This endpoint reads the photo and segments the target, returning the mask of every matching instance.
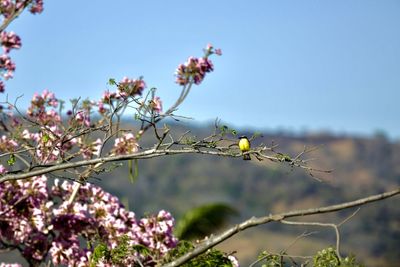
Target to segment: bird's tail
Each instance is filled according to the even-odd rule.
[[[243,156],[243,160],[251,160],[250,154],[244,154]]]

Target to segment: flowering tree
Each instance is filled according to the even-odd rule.
[[[55,265],[82,266],[154,266],[159,265],[178,266],[188,262],[195,266],[210,264],[214,266],[238,266],[237,260],[231,255],[226,255],[211,248],[242,230],[273,221],[291,224],[286,218],[335,211],[383,199],[398,194],[398,190],[334,206],[253,218],[195,245],[181,242],[173,235],[174,220],[170,213],[162,210],[157,214],[143,218],[136,218],[134,213],[125,209],[118,199],[90,182],[90,178],[97,174],[112,171],[116,161],[129,161],[132,169],[131,177],[134,178],[135,164],[138,160],[177,154],[201,154],[239,158],[244,155],[237,147],[236,132],[225,127],[218,127],[210,136],[199,140],[184,134],[177,137],[166,124],[160,128],[159,122],[166,118],[180,118],[175,112],[189,94],[193,86],[201,84],[207,73],[214,69],[210,56],[222,54],[221,50],[207,44],[202,57],[191,57],[176,69],[176,82],[181,89],[180,95],[172,106],[165,110],[155,88],[148,89],[143,78],[124,78],[118,82],[114,79],[109,79],[109,85],[114,89],[106,91],[98,100],[72,100],[69,106],[47,90],[33,96],[25,115],[14,104],[6,102],[2,108],[0,125],[2,129],[0,146],[0,250],[18,250],[31,266],[37,266],[45,262]],[[22,45],[20,38],[12,32],[5,32],[5,28],[27,7],[32,13],[40,13],[43,9],[42,1],[6,1],[0,1],[0,12],[4,18],[0,31],[0,37],[4,52],[1,59],[2,78],[9,79],[16,67],[7,54]],[[245,153],[259,160],[269,160],[304,169],[310,172],[323,171],[309,167],[304,157],[309,151],[305,150],[294,157],[276,152],[274,147],[260,145]],[[351,259],[341,259],[338,244],[335,250],[322,253],[316,261],[332,256],[342,265]],[[134,110],[134,128],[124,129],[121,123],[124,113]],[[156,141],[152,146],[143,149],[141,141],[145,134],[154,136]],[[273,260],[273,255],[267,255],[260,260]],[[53,182],[48,179],[54,176],[60,177]],[[0,89],[4,92],[4,83],[0,82]],[[330,225],[337,230],[338,225]]]

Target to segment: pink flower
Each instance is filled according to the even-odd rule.
[[[13,73],[15,70],[15,65],[11,60],[11,59],[8,55],[4,54],[0,56],[0,70],[3,70],[3,76],[6,80],[13,77]]]
[[[45,125],[54,125],[57,123],[61,122],[61,118],[59,114],[54,110],[58,105],[58,100],[53,93],[45,89],[40,96],[37,92],[34,94],[31,101],[31,104],[27,111],[27,115],[32,118],[36,119],[40,124]],[[47,108],[52,108],[54,109],[47,110]]]
[[[120,97],[120,95],[115,92],[111,92],[107,90],[106,92],[105,90],[101,99],[101,102],[105,104],[109,104],[111,102],[116,99],[119,99]]]
[[[3,135],[0,139],[0,152],[13,152],[18,148],[18,144],[15,140],[11,139],[10,140],[7,136]]]
[[[162,102],[160,98],[161,97],[154,97],[153,100],[150,101],[150,105],[151,109],[157,113],[161,113],[162,111]]]
[[[119,93],[122,97],[131,96],[141,95],[143,90],[147,87],[146,86],[145,82],[141,79],[135,79],[135,80],[124,77],[120,82],[118,86]]]
[[[5,53],[9,53],[11,49],[18,49],[22,46],[20,37],[13,32],[6,32],[4,31],[0,33],[0,41],[2,45],[5,52]]]
[[[7,170],[1,163],[0,165],[0,174],[4,174],[8,171]]]
[[[86,110],[79,110],[75,116],[75,119],[79,124],[84,125],[87,127],[90,127],[90,116],[88,111]]]
[[[139,148],[139,144],[138,144],[136,139],[132,133],[128,133],[121,137],[115,139],[115,145],[114,143],[113,153],[117,155],[124,155],[132,153],[137,152]]]
[[[204,51],[205,51],[205,56],[201,58],[189,57],[187,61],[183,64],[179,65],[175,73],[176,77],[176,83],[183,86],[188,84],[192,82],[198,85],[202,82],[206,74],[207,73],[213,71],[213,65],[211,61],[208,56],[214,53],[212,49],[214,48],[209,44]]]
[[[231,255],[230,254],[227,258],[231,261],[233,267],[240,267],[240,265],[236,257],[235,257]]]
[[[222,54],[222,50],[220,49],[215,49],[215,54],[221,56]]]
[[[107,107],[106,109],[103,102],[101,101],[100,100],[97,104],[98,108],[98,112],[103,115],[108,111]]]
[[[41,13],[43,10],[43,0],[34,0],[32,3],[30,8],[30,12],[34,14]]]
[[[100,150],[102,143],[101,139],[98,138],[97,140],[89,144],[82,144],[81,146],[81,150],[80,150],[84,159],[90,159],[94,157],[92,156],[99,156]]]
[[[8,18],[13,12],[15,7],[11,0],[1,0],[0,3],[0,8],[2,15],[6,18]]]

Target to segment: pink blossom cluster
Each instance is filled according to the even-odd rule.
[[[90,121],[91,123],[90,114],[90,110],[86,109],[81,109],[83,110],[80,110],[76,113],[74,118],[73,119],[78,125],[87,126],[85,127],[90,127]]]
[[[4,153],[5,152],[14,152],[18,147],[18,143],[14,140],[7,137],[8,136],[3,135],[0,139],[0,151]]]
[[[115,139],[115,145],[114,143],[113,153],[116,155],[124,155],[132,153],[137,152],[139,148],[139,145],[135,137],[132,133],[127,133],[122,136],[118,138]]]
[[[30,118],[35,120],[42,125],[53,125],[57,124],[61,122],[61,118],[59,114],[55,110],[58,106],[58,100],[55,96],[55,94],[45,89],[40,95],[35,93],[31,101],[31,105],[27,108],[27,114]]]
[[[56,125],[49,127],[40,127],[37,132],[30,132],[26,129],[22,131],[22,136],[25,140],[26,143],[30,146],[35,148],[35,155],[37,160],[42,163],[47,163],[55,161],[64,156],[66,152],[72,148],[76,144],[78,139],[69,137],[71,135],[64,135],[64,132]]]
[[[4,54],[0,55],[0,71],[3,78],[7,80],[13,77],[13,73],[15,70],[15,64],[7,54]],[[3,92],[4,90],[4,86],[3,82],[0,86],[0,91]]]
[[[19,49],[21,46],[21,42],[20,37],[13,32],[8,32],[4,31],[0,33],[0,41],[3,48],[4,52],[0,57],[0,72],[2,73],[2,77],[6,80],[7,80],[13,77],[13,73],[15,70],[15,64],[11,59],[8,54],[12,49]],[[4,92],[4,86],[3,82],[0,81],[0,92]]]
[[[103,94],[101,100],[97,103],[98,111],[101,115],[106,116],[111,108],[112,111],[117,106],[122,103],[127,103],[133,101],[139,104],[140,108],[145,106],[144,102],[139,103],[138,99],[136,97],[142,95],[143,91],[146,87],[146,83],[142,78],[136,79],[132,79],[125,77],[118,83],[113,82],[117,85],[117,91],[113,92],[106,90]],[[162,112],[162,101],[160,97],[154,95],[153,99],[149,100],[146,110],[153,112],[157,114]]]
[[[29,11],[34,14],[41,13],[43,10],[43,0],[0,0],[0,11],[2,16],[6,19],[12,16],[17,12],[18,12],[26,7],[28,7]]]
[[[104,91],[102,96],[100,100],[97,104],[99,114],[105,116],[109,115],[109,110],[118,105],[117,103],[121,102],[126,101],[127,98],[122,96],[119,90],[118,90],[114,92],[110,92],[109,90],[105,90],[107,91]]]
[[[8,55],[12,49],[18,49],[22,46],[20,37],[13,32],[8,32],[4,31],[0,31],[0,43],[3,48],[4,52],[0,57],[0,72],[2,77],[6,80],[12,78],[15,70],[15,64]],[[7,23],[7,20],[12,20],[14,16],[24,9],[24,8],[28,8],[30,12],[34,14],[41,13],[43,10],[43,0],[0,0],[0,14],[3,18],[3,23]],[[4,82],[0,80],[0,92],[4,92],[5,88]]]
[[[32,130],[26,129],[22,129],[22,124],[19,139],[20,142],[24,142],[28,146],[34,148],[36,160],[42,163],[47,163],[55,161],[64,156],[67,151],[72,149],[74,145],[78,143],[79,140],[73,137],[70,133],[66,134],[62,124],[61,116],[56,110],[60,101],[55,96],[55,94],[47,90],[45,90],[40,94],[35,93],[27,110],[27,115],[30,120],[38,124],[40,126]]]
[[[156,96],[151,100],[150,101],[150,105],[149,105],[152,111],[154,111],[156,113],[161,113],[162,111],[162,99],[161,101],[160,97]]]
[[[222,53],[220,49],[216,49],[214,50],[213,46],[209,44],[204,50],[206,54],[202,58],[190,57],[188,59],[184,64],[180,64],[177,69],[175,73],[176,77],[176,82],[180,85],[186,85],[192,82],[198,85],[202,82],[206,74],[207,73],[213,71],[213,66],[212,62],[208,57],[213,54],[221,55]]]
[[[84,159],[88,159],[100,156],[100,150],[104,142],[100,138],[93,139],[88,135],[82,136],[82,131],[84,132],[92,128],[90,116],[90,111],[97,103],[92,101],[86,101],[82,106],[74,105],[77,110],[74,115],[71,110],[68,114],[72,117],[68,120],[69,128],[65,127],[58,111],[59,101],[53,93],[45,89],[41,94],[35,93],[27,110],[27,116],[36,126],[32,128],[23,127],[25,126],[14,117],[12,112],[7,113],[13,124],[16,133],[11,138],[5,135],[0,138],[0,153],[9,153],[13,152],[18,153],[19,147],[30,147],[34,151],[35,161],[39,163],[50,163],[62,159],[68,154],[74,153],[75,158],[80,156]],[[133,133],[127,133],[116,139],[114,146],[109,152],[110,154],[117,155],[130,154],[138,151],[139,145]],[[153,109],[157,112],[161,111],[162,106],[160,98],[156,97],[151,104]],[[0,164],[0,175],[10,171],[7,166]],[[92,125],[102,125],[101,119]],[[112,98],[113,94],[108,94],[104,96]]]
[[[142,95],[142,91],[146,88],[146,83],[141,79],[129,79],[128,77],[124,77],[120,82],[118,86],[119,95],[123,97],[132,96]]]
[[[178,243],[172,232],[174,221],[170,213],[161,210],[157,215],[138,220],[133,212],[126,210],[116,197],[91,184],[82,185],[75,200],[71,205],[67,201],[73,190],[73,183],[56,179],[52,188],[47,186],[47,179],[44,175],[26,180],[0,183],[0,244],[8,244],[21,250],[24,257],[30,264],[42,262],[48,258],[54,265],[81,266],[88,266],[93,249],[80,245],[99,239],[110,248],[115,248],[122,236],[128,236],[130,245],[142,245],[147,247],[151,252],[152,257],[135,253],[127,256],[125,260],[126,266],[139,261],[147,266],[155,265],[155,255],[161,257]],[[104,266],[112,266],[104,260]]]
[[[18,49],[22,46],[20,37],[13,32],[8,32],[4,31],[0,33],[0,38],[1,44],[5,53],[9,53],[11,50],[12,49]]]
[[[89,143],[85,143],[78,139],[79,141],[80,151],[84,159],[90,159],[94,157],[95,156],[100,156],[100,151],[102,144],[102,143],[101,139],[97,138],[94,142]]]

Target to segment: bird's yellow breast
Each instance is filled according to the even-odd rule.
[[[246,152],[244,151],[249,151],[250,149],[250,143],[248,139],[246,138],[241,138],[239,141],[239,148],[240,150]]]

